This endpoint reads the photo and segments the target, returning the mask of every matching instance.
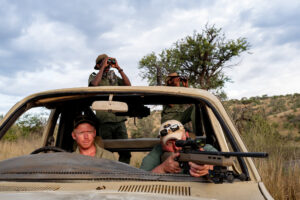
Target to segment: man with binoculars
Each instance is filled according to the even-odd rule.
[[[120,67],[118,64],[117,60],[114,58],[108,57],[106,54],[102,54],[98,56],[96,60],[96,64],[94,68],[95,70],[99,70],[98,73],[92,73],[89,78],[89,86],[123,86],[121,85],[127,86],[131,86],[131,84],[128,78],[124,72]],[[122,79],[117,76],[111,68],[111,67],[117,69],[120,74],[122,78]]]
[[[115,58],[109,57],[105,54],[102,54],[97,57],[96,61],[95,70],[99,70],[97,73],[93,72],[90,76],[88,82],[88,86],[131,86],[130,82],[123,70],[118,64],[117,60]],[[100,136],[104,139],[127,139],[128,137],[125,122],[128,118],[121,116],[116,116],[115,114],[107,112],[96,111],[96,115],[99,122],[99,130]],[[119,161],[129,164],[131,155],[130,152],[119,152]],[[122,78],[118,77],[113,70],[109,70],[113,68],[117,69],[120,74]]]

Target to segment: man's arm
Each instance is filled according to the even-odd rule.
[[[124,82],[124,85],[129,86],[131,86],[131,82],[130,81],[124,72],[123,69],[120,68],[120,70],[118,69],[119,72]]]
[[[121,76],[124,82],[124,85],[127,86],[131,86],[131,83],[127,76],[124,72],[123,69],[122,70],[118,64],[117,60],[115,58],[116,63],[111,65],[113,66],[112,67],[117,69]]]
[[[175,158],[179,156],[179,153],[175,153],[170,156],[162,163],[153,169],[152,172],[157,173],[163,174],[166,173],[179,173],[183,170],[180,167],[178,162],[174,160],[176,159]]]
[[[175,153],[170,156],[162,163],[156,167],[152,170],[151,171],[155,173],[161,173],[159,174],[170,173],[180,173],[182,170],[180,166],[178,161],[174,160],[181,154],[179,153]],[[213,165],[199,165],[195,163],[191,162],[189,162],[190,169],[189,172],[191,176],[196,177],[200,177],[205,175],[209,173],[210,172],[208,171],[213,169]]]

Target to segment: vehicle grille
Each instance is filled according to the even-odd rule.
[[[44,187],[38,186],[0,186],[0,190],[1,192],[6,191],[54,191],[60,189],[60,187],[58,186],[42,186]]]
[[[118,191],[121,192],[134,192],[149,193],[166,194],[170,195],[187,196],[191,196],[191,191],[190,187],[179,186],[161,185],[121,185]]]

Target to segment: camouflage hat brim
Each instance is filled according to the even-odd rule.
[[[109,57],[105,54],[102,54],[98,56],[96,60],[96,62],[94,68],[94,69],[98,69],[97,64],[101,62],[104,58]]]

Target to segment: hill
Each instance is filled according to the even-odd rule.
[[[271,126],[275,128],[279,135],[286,140],[300,142],[300,94],[293,94],[267,97],[269,96],[265,95],[259,97],[243,98],[240,100],[236,100],[236,99],[225,101],[223,103],[228,112],[231,116],[234,122],[238,128],[241,133],[245,124],[246,123],[250,123],[254,120],[253,116],[257,114],[261,115]]]

